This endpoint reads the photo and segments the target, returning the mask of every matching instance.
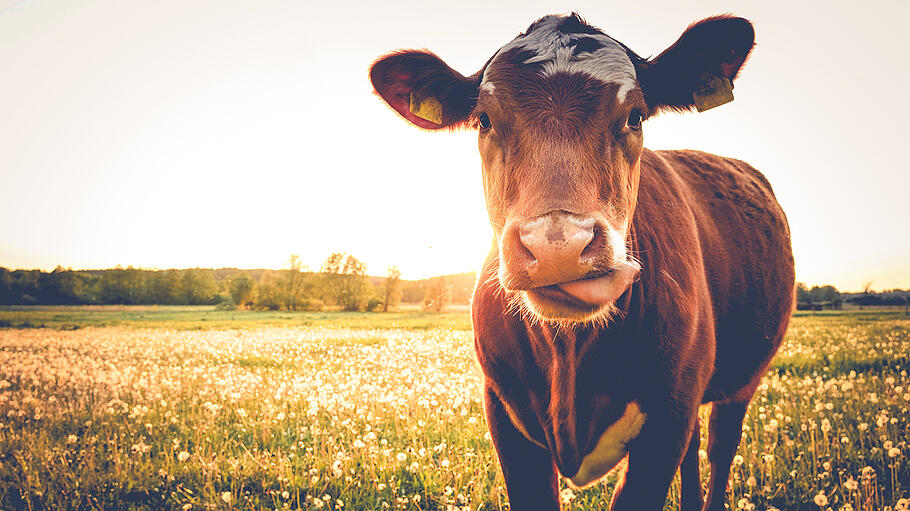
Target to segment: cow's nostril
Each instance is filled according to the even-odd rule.
[[[526,246],[519,232],[518,225],[508,231],[505,236],[504,243],[507,249],[505,252],[508,259],[507,263],[511,266],[528,269],[536,262],[536,257],[527,245]]]
[[[603,254],[607,244],[607,239],[603,228],[598,224],[593,225],[593,236],[591,240],[583,250],[580,256],[580,260],[583,262],[587,262],[590,260],[596,259],[602,254]]]

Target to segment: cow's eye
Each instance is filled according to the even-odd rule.
[[[487,114],[486,113],[482,113],[477,116],[478,125],[481,131],[486,131],[488,130],[493,126]]]
[[[636,130],[640,129],[643,118],[642,112],[637,109],[633,109],[628,118],[627,124],[631,129]]]

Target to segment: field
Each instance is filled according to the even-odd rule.
[[[0,403],[0,509],[316,509],[507,510],[507,500],[480,404],[481,375],[475,361],[468,313],[442,314],[238,313],[192,308],[63,308],[5,309],[0,313]],[[730,509],[882,510],[907,509],[910,496],[910,317],[898,312],[863,312],[795,316],[784,345],[750,407],[729,493]],[[612,476],[603,483],[582,492],[564,487],[561,495],[566,509],[602,509],[610,499]],[[674,510],[678,482],[673,485],[666,509]]]

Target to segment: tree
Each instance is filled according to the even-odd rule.
[[[796,289],[796,298],[798,303],[810,303],[811,301],[810,293],[809,289],[805,283],[799,282],[798,281]]]
[[[255,298],[256,282],[246,272],[232,278],[230,282],[230,292],[232,300],[235,306],[242,309],[253,304]]]
[[[346,311],[355,311],[360,310],[365,306],[370,294],[371,287],[366,276],[366,265],[354,256],[341,253],[333,253],[327,259],[322,268],[323,280],[323,291],[327,299],[331,300]]]
[[[289,259],[289,268],[282,282],[283,301],[287,310],[297,310],[298,307],[305,299],[304,279],[302,271],[304,267],[300,259],[299,255],[292,254]]]
[[[428,283],[422,306],[424,310],[428,310],[439,313],[444,311],[445,307],[449,305],[451,301],[452,291],[452,286],[447,277],[443,276],[430,279]]]
[[[393,266],[388,269],[388,274],[384,283],[384,289],[385,293],[383,304],[383,312],[387,312],[391,309],[397,308],[400,303],[402,294],[401,272],[397,267]]]
[[[255,303],[257,307],[272,310],[279,310],[282,304],[280,284],[279,280],[272,271],[265,271],[259,280],[257,297]]]

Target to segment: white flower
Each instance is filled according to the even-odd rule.
[[[221,493],[221,500],[225,502],[226,503],[230,503],[231,501],[232,496],[231,492],[227,491]]]
[[[179,462],[184,462],[190,457],[190,453],[186,451],[182,451],[178,454],[177,458]]]
[[[560,493],[560,499],[563,504],[567,505],[576,498],[574,492],[569,488],[564,488]]]
[[[828,505],[828,499],[826,495],[822,492],[820,491],[814,498],[814,502],[817,506],[822,507],[824,507]]]

